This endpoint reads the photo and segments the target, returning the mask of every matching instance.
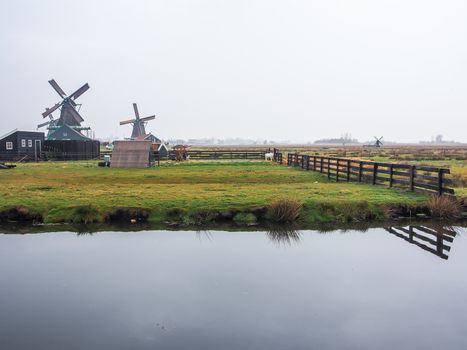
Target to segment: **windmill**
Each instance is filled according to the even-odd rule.
[[[139,112],[136,103],[133,103],[134,113],[135,113],[135,117],[136,118],[123,121],[120,122],[120,125],[133,124],[133,128],[131,136],[132,139],[136,139],[143,136],[146,136],[145,126],[148,121],[151,120],[155,119],[156,116],[154,115],[142,118],[140,118]]]
[[[60,101],[50,108],[46,108],[45,112],[42,113],[43,118],[49,117],[51,120],[38,125],[38,128],[47,126],[49,133],[49,137],[53,134],[58,134],[56,135],[59,139],[61,138],[60,133],[56,133],[59,129],[70,129],[76,133],[75,138],[78,137],[87,138],[79,132],[83,130],[90,130],[90,127],[82,127],[81,124],[84,120],[79,113],[79,110],[82,104],[77,104],[75,100],[89,89],[88,83],[85,84],[68,96],[53,78],[49,83],[56,92],[57,92],[61,99]],[[60,110],[60,116],[57,120],[53,118],[52,113],[58,109]],[[64,130],[62,134],[68,137],[66,130]]]
[[[374,135],[375,140],[376,140],[374,144],[374,147],[380,148],[383,144],[383,142],[381,141],[383,138],[383,136],[382,136],[379,138],[378,138],[375,136]]]

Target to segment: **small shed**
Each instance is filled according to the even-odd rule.
[[[142,168],[149,167],[151,163],[152,159],[151,154],[151,149],[152,141],[132,141],[114,141],[114,147],[112,153],[111,163],[110,167],[133,168]]]
[[[37,161],[41,159],[45,136],[43,132],[31,131],[21,131],[16,129],[0,137],[0,160],[18,161],[22,159],[28,161]]]

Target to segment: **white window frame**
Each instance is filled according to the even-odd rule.
[[[13,150],[13,142],[9,141],[11,142],[6,142],[6,150]]]
[[[31,148],[32,148],[33,145],[32,140],[33,139],[29,139],[28,142],[28,147]]]
[[[24,147],[22,148],[26,147],[26,139],[21,139],[21,147]]]

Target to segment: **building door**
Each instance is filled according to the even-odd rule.
[[[40,160],[41,158],[41,140],[35,140],[34,146],[34,150],[35,160],[36,162]]]

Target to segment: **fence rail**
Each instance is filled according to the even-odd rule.
[[[189,150],[187,153],[190,159],[251,159],[260,159],[264,160],[266,151],[254,150],[237,150],[233,151],[225,150],[201,150],[197,151],[193,150]]]
[[[307,170],[316,171],[327,175],[328,178],[337,181],[369,183],[376,185],[386,185],[390,187],[396,186],[406,188],[412,191],[417,191],[435,193],[439,195],[446,194],[454,195],[454,189],[447,186],[452,185],[452,180],[445,176],[450,173],[450,169],[436,167],[405,164],[365,161],[353,159],[310,155],[304,155],[295,153],[287,155],[287,165],[301,168]],[[274,149],[274,160],[283,165],[282,154],[279,150]]]

